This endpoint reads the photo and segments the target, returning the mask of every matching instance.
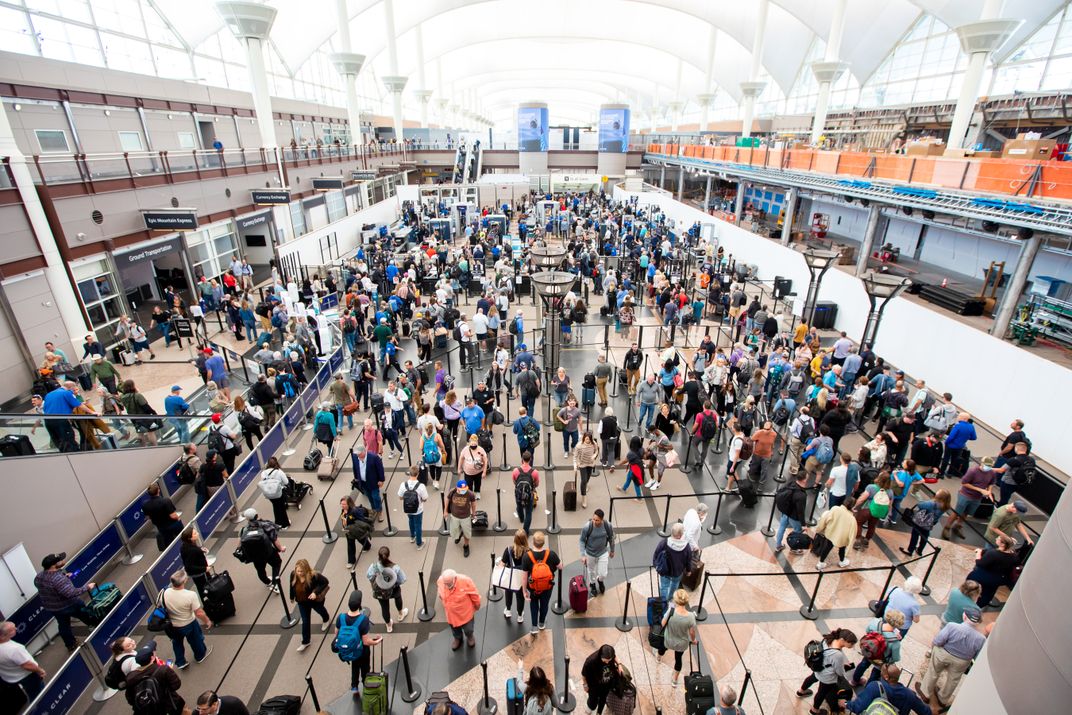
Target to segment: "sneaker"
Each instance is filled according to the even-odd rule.
[[[653,484],[655,483],[654,480],[650,480],[641,485],[646,489],[650,489]]]
[[[605,583],[602,581],[598,581],[598,585],[600,594],[601,594],[605,593],[606,589]]]
[[[783,551],[786,548],[784,544],[779,544],[779,545],[775,547],[775,553],[779,553]]]
[[[178,670],[182,670],[186,669],[189,665],[188,661],[181,664],[175,664],[175,668]]]
[[[475,493],[475,497],[477,501],[481,500],[481,496],[479,493]]]
[[[504,617],[508,620],[512,615],[512,609],[509,607],[505,607],[503,613],[504,613]]]
[[[519,624],[523,624],[524,622],[524,615],[522,614],[518,614],[517,617],[517,623]]]
[[[679,680],[675,679],[671,679],[671,689],[675,689],[679,687]]]
[[[823,561],[821,561],[816,564],[816,569],[820,571],[824,570],[826,567],[826,563]]]
[[[201,663],[205,661],[211,653],[213,649],[211,645],[208,645],[204,654],[200,659],[195,660],[196,663]]]
[[[392,621],[388,621],[385,626],[387,634],[388,633],[393,633],[393,623]]]
[[[302,643],[296,648],[296,652],[302,652],[306,650],[311,644],[309,643]]]
[[[353,563],[348,563],[346,567],[348,571],[353,572],[357,564]]]
[[[514,517],[516,518],[520,518],[517,511],[514,511],[513,514]]]
[[[839,567],[844,568],[848,567],[850,565],[850,561],[848,559],[844,559],[839,561]]]
[[[538,628],[534,627],[530,629],[530,636],[534,637],[538,635]]]
[[[661,487],[661,482],[654,482],[650,488],[651,491],[655,491]]]
[[[321,632],[327,632],[330,628],[332,624],[332,621],[326,621],[322,623],[321,628]]]
[[[462,537],[460,536],[454,539],[454,544],[459,544],[461,540]]]
[[[425,547],[427,543],[428,542],[423,542],[419,544],[418,544],[416,548],[417,551],[422,551]]]
[[[440,490],[440,486],[438,481],[433,481],[432,483],[434,490],[438,491]]]
[[[403,608],[398,617],[398,621],[401,622],[405,620],[409,613],[409,608]]]
[[[543,623],[541,622],[538,627],[539,630],[545,630],[545,623]]]
[[[465,558],[468,558],[470,554],[470,546],[468,545],[464,545],[463,550],[463,554]]]
[[[411,536],[409,539],[410,544],[411,543],[415,543],[415,537]]]
[[[271,583],[266,585],[267,589],[272,592],[275,593],[279,593],[279,589],[278,585],[274,583]]]

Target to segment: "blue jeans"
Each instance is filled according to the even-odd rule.
[[[527,414],[535,420],[535,410],[536,396],[531,396],[521,395],[521,404],[526,408]]]
[[[422,529],[423,513],[419,513],[415,514],[407,514],[410,536],[414,539],[417,546],[421,546],[423,544],[422,535]]]
[[[879,667],[875,666],[869,661],[862,658],[855,668],[853,674],[853,680],[858,682],[861,678],[865,669],[872,666],[872,670],[867,680],[869,682],[877,681],[880,675],[880,671]]]
[[[554,589],[552,588],[539,594],[531,593],[530,608],[531,627],[536,628],[538,624],[545,623],[547,614]]]
[[[160,323],[159,328],[162,334],[165,341],[165,347],[169,347],[171,342],[171,327],[170,323]]]
[[[646,427],[650,427],[654,421],[656,412],[656,404],[652,403],[641,403],[640,405],[638,417],[638,424],[644,423]],[[645,415],[647,415],[646,421],[645,419]]]
[[[195,620],[188,625],[172,629],[170,636],[175,656],[175,666],[180,667],[187,663],[184,642],[184,638],[190,644],[195,660],[200,660],[204,658],[207,651],[204,640],[204,635],[199,621]]]
[[[576,430],[565,430],[562,432],[563,442],[563,447],[565,452],[569,452],[571,448],[576,447],[579,440],[579,432]]]
[[[776,546],[783,544],[783,537],[786,530],[787,526],[791,526],[794,533],[799,533],[803,531],[801,522],[782,513],[779,524],[775,539]]]
[[[525,531],[530,532],[531,523],[533,512],[533,506],[531,502],[525,503],[515,501],[516,509],[519,518]]]
[[[557,390],[551,393],[558,407],[564,407],[565,403],[569,393],[558,392]]]
[[[641,488],[641,483],[633,479],[631,472],[627,470],[626,479],[623,485],[623,490],[627,490],[632,480],[635,491],[637,497],[642,497]]]
[[[324,622],[331,622],[331,617],[323,604],[319,599],[314,601],[299,601],[297,604],[299,610],[301,623],[301,644],[309,644],[311,640],[311,616],[313,611],[320,615]]]
[[[370,509],[373,511],[382,511],[382,502],[381,495],[378,488],[366,489],[366,494],[370,502]]]
[[[357,330],[349,333],[344,333],[344,338],[348,353],[352,355],[355,353],[356,349],[357,335]]]
[[[168,421],[170,421],[174,428],[179,442],[185,444],[190,442],[190,434],[187,420],[179,419],[173,419]]]
[[[247,331],[247,336],[251,341],[257,339],[259,333],[256,321],[252,321],[246,322],[244,320],[244,325]]]
[[[56,620],[60,636],[64,643],[69,648],[73,648],[76,642],[71,626],[71,617],[73,616],[82,619],[82,607],[80,603],[75,603],[57,611],[50,612]]]
[[[415,409],[409,401],[404,404],[406,418],[408,419],[411,427],[416,426],[417,416]]]
[[[1017,489],[1018,485],[1006,483],[1005,481],[999,481],[998,485],[1000,492],[1000,499],[994,508],[1002,506],[1008,503]]]
[[[659,594],[662,599],[669,604],[673,594],[678,588],[681,580],[681,576],[676,577],[659,575]]]
[[[892,500],[891,509],[889,513],[889,524],[896,524],[900,514],[903,497],[897,497]]]
[[[342,421],[344,416],[343,405],[335,405],[334,410],[336,418],[336,425],[338,429],[342,429]],[[348,422],[348,427],[353,430],[354,427],[353,414],[345,415]]]

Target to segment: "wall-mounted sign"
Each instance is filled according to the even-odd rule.
[[[291,196],[289,190],[283,189],[265,189],[261,190],[251,190],[252,202],[257,205],[271,205],[288,204],[291,200]]]
[[[313,189],[319,191],[340,190],[344,188],[344,179],[341,176],[337,177],[329,177],[313,178]]]
[[[267,223],[271,213],[270,211],[264,211],[260,213],[237,218],[236,221],[237,227],[241,230],[252,228]]]
[[[150,260],[174,253],[180,250],[182,245],[180,238],[174,238],[166,241],[156,243],[148,246],[134,249],[128,252],[116,254],[115,259],[120,266],[139,263],[146,260]]]
[[[197,214],[195,209],[176,209],[172,210],[151,210],[142,212],[144,222],[147,229],[163,231],[194,230],[198,228]]]
[[[351,171],[351,179],[354,181],[363,181],[376,179],[378,175],[378,172],[374,170],[363,170],[361,171]]]

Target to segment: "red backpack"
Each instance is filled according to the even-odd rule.
[[[528,582],[529,589],[535,593],[542,593],[551,589],[553,584],[553,574],[547,562],[550,551],[548,548],[540,561],[536,561],[533,550],[528,552],[528,556],[533,565]]]
[[[860,640],[859,645],[862,656],[869,661],[881,663],[885,661],[887,649],[887,639],[881,631],[873,631],[865,634]]]

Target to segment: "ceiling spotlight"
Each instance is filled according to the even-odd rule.
[[[995,222],[984,220],[981,223],[982,230],[990,233],[994,233],[998,230],[999,226]]]
[[[1017,238],[1023,240],[1027,240],[1033,237],[1034,233],[1033,229],[1026,227],[1019,227],[1016,232]]]
[[[910,216],[914,213],[912,207],[908,206],[903,206],[902,208],[902,212],[906,215]]]

